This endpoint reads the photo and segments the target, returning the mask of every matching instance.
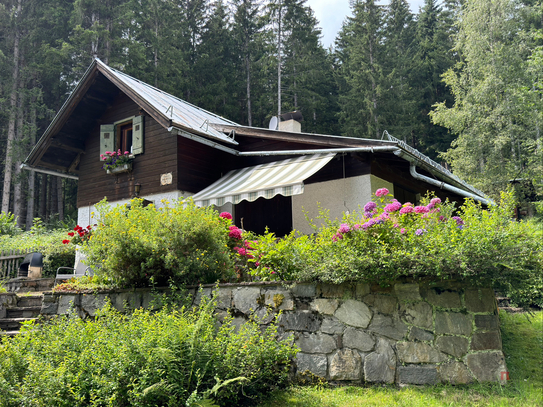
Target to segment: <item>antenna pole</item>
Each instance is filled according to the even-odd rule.
[[[278,75],[278,116],[282,115],[281,114],[281,34],[282,12],[282,0],[279,0],[278,19]]]

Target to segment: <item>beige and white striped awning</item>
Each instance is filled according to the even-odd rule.
[[[231,171],[210,186],[199,192],[192,197],[196,205],[201,206],[215,205],[220,206],[229,202],[236,204],[243,200],[251,202],[261,197],[270,199],[277,195],[290,196],[304,193],[304,186],[303,181],[324,167],[336,154],[324,154],[306,155],[279,161]]]

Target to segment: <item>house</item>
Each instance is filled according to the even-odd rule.
[[[390,136],[385,140],[374,140],[302,133],[297,118],[283,115],[278,130],[243,126],[197,107],[114,69],[95,59],[23,164],[24,168],[79,180],[77,202],[79,224],[92,224],[91,214],[94,205],[105,197],[111,202],[125,202],[137,195],[158,205],[165,199],[170,201],[191,195],[199,206],[214,204],[218,209],[232,212],[237,225],[261,234],[266,226],[281,236],[293,229],[311,233],[304,212],[314,219],[320,207],[330,210],[331,218],[340,217],[344,211],[351,211],[366,203],[377,188],[387,187],[398,200],[415,202],[430,189],[440,198],[458,201],[470,196],[486,205],[491,202],[479,191],[406,144]],[[119,150],[129,151],[133,158],[131,167],[120,173],[108,174],[103,168],[102,153]]]

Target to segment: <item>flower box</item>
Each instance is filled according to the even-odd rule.
[[[131,172],[132,170],[132,163],[127,163],[116,167],[109,169],[106,170],[106,173],[109,174],[117,174]]]

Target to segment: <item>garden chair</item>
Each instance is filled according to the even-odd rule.
[[[74,278],[78,278],[84,276],[93,276],[93,271],[91,267],[84,264],[82,261],[86,259],[86,255],[80,252],[76,257],[76,261],[73,268],[69,267],[58,267],[57,272],[55,279],[55,284],[56,286],[58,281],[67,280]],[[71,270],[73,273],[61,273],[60,270]]]

